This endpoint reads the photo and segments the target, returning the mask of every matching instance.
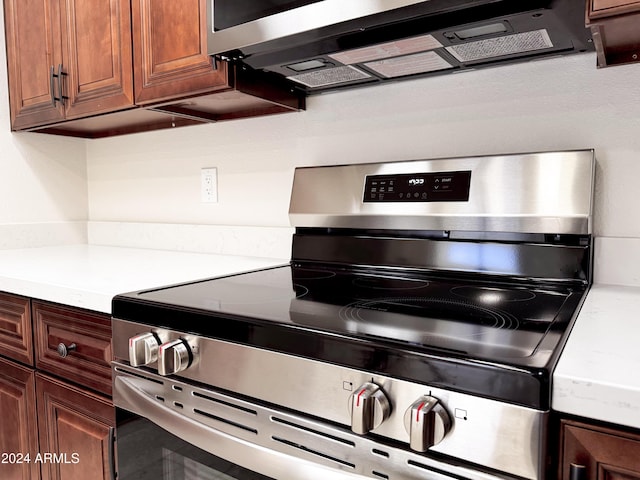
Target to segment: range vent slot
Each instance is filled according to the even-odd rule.
[[[373,448],[371,451],[372,454],[380,456],[387,458],[389,458],[389,454],[388,452]]]
[[[351,447],[355,447],[355,442],[342,438],[319,431],[306,427],[302,426],[286,420],[284,420],[274,416],[270,416],[272,421],[298,430],[304,432],[319,436],[327,439],[347,445]]]
[[[256,416],[258,414],[255,410],[245,407],[241,406],[222,400],[212,397],[193,391],[192,394],[195,397],[202,399],[221,405],[228,407]]]
[[[430,467],[421,463],[412,460],[408,460],[407,464],[413,467],[436,474],[438,477],[434,478],[434,480],[438,479],[447,480],[449,479],[454,480],[470,480],[469,478],[460,476],[455,474],[452,474],[436,468]]]
[[[216,421],[235,427],[254,434],[258,435],[258,430],[254,428],[247,426],[231,420],[223,418],[201,410],[193,408],[193,412],[197,414]]]
[[[136,372],[132,372],[118,367],[114,367],[116,372],[135,377],[146,380],[147,381],[155,383],[155,384],[164,385],[164,382],[158,380],[144,375]]]
[[[278,437],[272,436],[272,440],[291,447],[314,455],[325,459],[330,460],[336,463],[350,468],[355,469],[355,464],[346,461],[338,458],[334,456],[309,448],[303,445]]]

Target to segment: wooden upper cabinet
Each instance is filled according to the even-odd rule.
[[[613,15],[617,15],[640,11],[640,0],[590,0],[590,18],[603,17],[609,17]]]
[[[598,67],[604,67],[623,64],[640,62],[640,0],[587,0],[586,25],[591,28],[594,44],[596,48]]]
[[[54,93],[56,89],[51,74],[51,69],[62,63],[62,57],[60,40],[60,21],[58,4],[49,0],[4,0],[5,28],[8,66],[9,94],[12,127],[16,130],[35,125],[51,123],[65,119],[64,109],[60,103],[54,103]]]
[[[204,93],[228,86],[226,64],[221,64],[219,68],[214,68],[212,59],[207,53],[206,0],[132,0],[135,92],[136,103],[140,105],[158,102],[182,96]]]
[[[65,24],[62,30],[63,53],[62,76],[63,95],[68,97],[65,101],[67,119],[119,110],[134,105],[133,88],[131,34],[131,21],[129,0],[61,0],[61,18]]]
[[[299,111],[305,108],[305,96],[271,75],[221,61],[217,66],[207,52],[206,0],[4,0],[12,129],[93,138],[279,113]]]
[[[113,111],[133,105],[133,88],[130,15],[129,0],[93,0],[89,2],[78,0],[5,0],[5,20],[12,128],[16,130],[63,121],[67,119]]]

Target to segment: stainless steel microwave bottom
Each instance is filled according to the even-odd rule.
[[[114,400],[116,406],[145,418],[189,443],[232,463],[279,480],[354,480],[358,478],[376,478],[401,480],[420,479],[444,480],[448,479],[489,480],[503,480],[511,477],[488,473],[462,466],[448,463],[354,434],[347,430],[326,422],[258,404],[220,392],[192,385],[113,362]],[[483,448],[479,444],[468,448]]]

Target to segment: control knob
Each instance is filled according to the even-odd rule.
[[[158,348],[161,342],[157,335],[153,333],[148,332],[146,333],[140,334],[129,339],[129,359],[131,366],[136,367],[151,364],[157,360],[158,352]]]
[[[173,341],[165,343],[159,346],[158,351],[158,374],[165,376],[178,373],[188,368],[191,364],[193,360],[193,354],[186,340],[182,339],[178,339]]]
[[[389,417],[391,410],[390,402],[381,388],[377,385],[368,381],[360,387],[350,396],[349,403],[349,408],[351,416],[351,428],[354,433],[363,435],[376,428]]]
[[[451,429],[451,420],[449,415],[437,398],[428,395],[424,395],[414,402],[405,413],[404,419],[405,427],[410,437],[410,449],[420,452],[424,452],[435,445],[441,442]]]

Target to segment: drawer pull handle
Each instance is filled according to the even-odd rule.
[[[570,473],[569,480],[586,480],[588,479],[586,466],[572,463],[570,465]]]
[[[71,343],[68,347],[64,343],[60,343],[57,348],[57,351],[60,357],[64,358],[68,356],[70,352],[76,350],[77,346],[75,343]]]

